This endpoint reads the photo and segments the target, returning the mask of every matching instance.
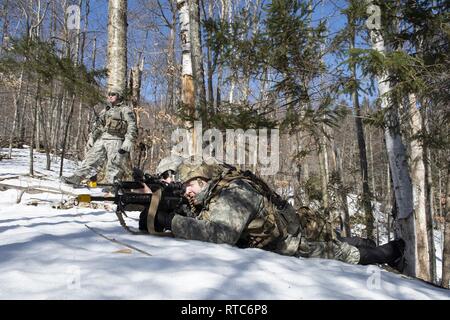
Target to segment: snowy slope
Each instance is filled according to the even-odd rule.
[[[43,201],[37,206],[25,205],[31,198],[45,200],[62,200],[64,196],[47,193],[24,195],[20,204],[15,204],[18,190],[0,191],[0,299],[450,299],[450,291],[434,287],[425,283],[387,272],[375,266],[357,266],[329,260],[287,257],[256,249],[239,249],[230,246],[152,236],[138,236],[129,234],[120,227],[114,213],[104,209],[74,208],[66,210],[52,209],[50,204]],[[14,150],[13,159],[0,161],[0,179],[27,173],[28,150]],[[55,172],[43,170],[44,155],[36,155],[38,172],[55,179],[53,183],[57,185]],[[103,234],[143,251],[147,254],[107,240],[86,227],[86,225]],[[22,177],[2,182],[23,184],[30,183],[29,178]],[[129,225],[136,225],[137,221],[129,219]],[[136,218],[139,213],[135,212],[129,216]]]

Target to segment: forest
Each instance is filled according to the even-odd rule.
[[[201,121],[203,131],[213,128],[225,134],[226,130],[276,129],[279,133],[279,167],[277,173],[263,178],[297,208],[307,206],[323,212],[344,235],[358,234],[382,243],[397,237],[405,239],[408,264],[403,273],[446,288],[450,286],[450,150],[449,2],[440,0],[127,0],[0,0],[0,149],[0,160],[11,158],[12,149],[30,147],[29,175],[34,175],[34,152],[45,152],[47,169],[63,173],[64,159],[83,161],[90,132],[110,86],[123,87],[136,116],[139,133],[132,155],[132,166],[152,173],[161,159],[170,154],[173,145],[172,134],[178,128],[193,129],[195,121]],[[435,241],[436,234],[442,234],[442,259],[438,277]],[[241,165],[257,173],[261,171],[260,162]],[[58,159],[59,167],[51,168],[51,159]]]

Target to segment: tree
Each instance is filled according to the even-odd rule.
[[[203,58],[201,38],[201,30],[200,17],[199,0],[189,0],[189,31],[191,50],[191,59],[194,83],[195,95],[195,104],[196,118],[200,118],[204,126],[207,126],[207,117],[206,92],[204,78]]]
[[[117,88],[125,92],[126,88],[127,70],[127,0],[109,0],[108,25],[108,62],[107,66],[108,72],[108,89]]]
[[[369,180],[366,144],[362,120],[362,116],[359,98],[359,87],[360,85],[358,80],[356,63],[350,59],[349,62],[350,78],[346,85],[346,91],[350,92],[352,97],[358,146],[359,152],[361,179],[362,177],[362,202],[365,214],[366,234],[367,238],[374,240],[374,220],[371,201],[372,199],[372,195],[369,186]],[[349,40],[349,53],[355,49],[359,12],[361,8],[360,4],[356,1],[350,1],[349,7],[344,12],[346,13],[348,24],[346,32]]]

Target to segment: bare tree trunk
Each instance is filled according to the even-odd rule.
[[[444,211],[445,215],[444,234],[444,239],[442,259],[442,287],[450,289],[450,177],[450,165],[448,165],[450,162],[450,154],[447,158],[447,176],[445,190],[445,206]]]
[[[387,202],[391,201],[392,197],[391,192],[392,187],[391,180],[390,167],[388,162],[387,167],[387,173],[386,177],[387,177],[386,181],[387,185],[387,190],[386,195],[387,193],[386,202]],[[388,242],[392,241],[391,240],[391,214],[388,212],[386,212],[387,216],[387,224]],[[391,206],[393,205],[391,202]]]
[[[130,82],[131,96],[131,100],[133,107],[137,107],[139,105],[140,101],[141,82],[144,63],[144,57],[139,56],[141,57],[138,58],[138,63],[131,69]]]
[[[355,120],[357,136],[358,147],[359,151],[360,169],[362,181],[362,201],[364,209],[365,214],[366,230],[366,235],[368,239],[374,240],[374,218],[372,210],[371,199],[372,198],[369,186],[368,166],[367,159],[367,155],[366,144],[365,140],[364,131],[361,118],[361,111],[359,103],[358,92],[356,88],[352,94],[353,100],[353,105],[356,113]],[[357,68],[353,67],[354,76],[356,76],[356,69]]]
[[[234,94],[235,86],[237,78],[237,71],[231,68],[230,73],[231,73],[229,77],[230,81],[230,88],[228,101],[231,105],[234,101]],[[228,24],[231,26],[232,22],[233,10],[233,0],[228,0],[227,16],[228,20]]]
[[[437,283],[436,262],[436,254],[434,240],[434,214],[433,201],[434,197],[432,175],[432,168],[431,170],[432,159],[431,154],[426,139],[423,143],[423,152],[425,172],[425,208],[427,228],[428,246],[429,252],[430,274],[431,280],[433,283]],[[428,108],[426,102],[422,104],[423,111],[422,122],[422,128],[425,130],[426,134],[429,134],[428,120]]]
[[[404,257],[408,261],[404,273],[411,276],[415,276],[416,247],[415,228],[413,213],[413,206],[412,185],[407,162],[405,148],[403,143],[397,114],[395,109],[389,108],[389,102],[387,96],[390,90],[388,75],[384,74],[378,78],[378,88],[381,100],[381,105],[382,109],[386,110],[385,117],[385,142],[391,168],[392,177],[398,211],[397,222],[397,233],[406,243],[405,253]],[[371,29],[370,34],[372,42],[372,48],[382,54],[386,51],[383,38],[379,31]]]
[[[92,69],[96,70],[95,69],[96,65],[96,50],[97,52],[96,44],[97,40],[96,37],[94,37],[93,42],[92,59]]]
[[[19,118],[19,100],[20,102],[23,80],[23,72],[24,74],[23,68],[19,77],[19,81],[17,93],[13,93],[14,114],[13,125],[12,129],[10,133],[9,142],[9,146],[8,157],[11,158],[12,154],[12,150],[13,138],[15,134],[18,120]]]
[[[336,191],[341,199],[341,216],[340,214],[342,235],[345,237],[351,237],[350,219],[349,210],[347,200],[347,194],[346,189],[343,184],[342,177],[343,172],[342,167],[341,150],[334,144],[333,150],[335,162],[335,170],[337,182],[337,186]]]
[[[172,20],[169,26],[170,30],[169,32],[167,61],[168,65],[168,93],[169,97],[167,105],[167,109],[173,112],[177,110],[176,87],[176,81],[177,71],[175,57],[175,50],[176,28],[176,4],[174,4],[174,0],[169,0],[170,5],[172,14]]]
[[[208,127],[207,120],[206,91],[205,87],[204,78],[203,57],[201,41],[200,15],[199,4],[199,0],[189,0],[189,19],[190,29],[191,51],[191,56],[195,93],[195,107],[197,115],[202,121],[204,127]]]
[[[64,162],[64,158],[66,151],[66,144],[69,131],[69,126],[72,120],[72,116],[74,108],[75,100],[75,95],[72,95],[68,116],[65,122],[63,135],[62,146],[61,156],[60,163],[60,167],[59,176],[61,177],[63,173]]]
[[[126,88],[127,70],[127,0],[109,0],[108,31],[108,62],[107,66],[108,72],[108,90],[112,89],[119,90],[124,92]]]
[[[416,248],[417,252],[416,269],[416,276],[426,281],[431,281],[430,268],[430,259],[428,247],[429,246],[427,234],[426,203],[426,185],[425,168],[423,154],[424,156],[423,149],[417,140],[418,139],[413,139],[410,144],[411,154],[411,174],[413,190],[414,204],[414,212],[416,232]],[[410,95],[408,99],[410,115],[410,124],[412,137],[422,133],[422,121],[420,113],[417,107],[415,95]]]
[[[80,52],[79,63],[83,66],[84,59],[84,55],[86,39],[86,35],[88,30],[88,18],[90,11],[90,0],[86,0],[85,9],[84,24],[83,31],[80,36],[81,36]],[[76,148],[78,157],[80,161],[82,153],[81,154],[80,138],[83,126],[83,117],[82,119],[83,111],[83,106],[82,99],[80,99],[78,110],[78,117],[77,122],[78,124],[76,132],[76,136],[74,144]]]
[[[46,170],[50,170],[51,168],[51,162],[50,151],[48,135],[48,116],[43,107],[42,106],[42,101],[43,100],[39,99],[39,113],[41,114],[40,118],[42,131],[43,133],[43,140],[42,140],[46,156]]]
[[[212,60],[212,52],[211,45],[207,42],[206,50],[207,56],[206,54],[207,64],[207,94],[208,92],[207,98],[208,104],[212,110],[214,106],[214,97],[213,78],[214,70]],[[204,7],[204,1],[202,1],[203,7],[203,12],[204,20],[213,19],[213,0],[208,0],[208,14]],[[209,29],[207,32],[207,37],[208,41],[211,39],[212,35],[211,31]]]
[[[8,34],[9,20],[8,11],[9,13],[9,0],[7,0],[4,2],[3,9],[3,23],[2,38],[0,52],[9,45],[8,44],[9,38]]]
[[[38,80],[35,97],[34,105],[32,108],[33,115],[32,118],[32,128],[31,132],[30,149],[30,153],[29,172],[30,176],[34,175],[34,152],[35,139],[37,120],[37,115],[38,103],[40,91],[40,81]]]
[[[177,4],[179,12],[180,30],[180,34],[182,50],[182,84],[181,97],[182,103],[189,111],[191,116],[194,117],[195,115],[195,106],[194,85],[192,65],[191,54],[190,26],[189,17],[189,7],[188,0],[177,0]]]
[[[328,235],[333,236],[332,228],[334,221],[333,217],[331,216],[329,199],[328,190],[328,182],[329,178],[327,161],[328,161],[326,140],[325,136],[321,136],[318,140],[319,140],[319,153],[318,151],[320,174],[321,184],[322,198],[324,214],[328,218],[329,222],[327,225],[327,231],[326,229]]]
[[[374,219],[372,210],[371,199],[372,198],[369,186],[369,182],[367,158],[366,143],[365,141],[364,130],[361,118],[361,110],[358,92],[357,82],[356,63],[350,63],[350,69],[354,83],[352,93],[353,106],[355,114],[355,121],[359,154],[359,159],[362,182],[362,201],[365,214],[366,234],[368,239],[374,240]],[[352,31],[350,46],[350,51],[355,47],[355,30]]]

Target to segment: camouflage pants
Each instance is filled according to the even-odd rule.
[[[113,183],[115,179],[121,179],[127,170],[127,164],[129,157],[129,153],[119,154],[118,151],[122,145],[122,140],[114,140],[98,139],[94,144],[92,148],[87,152],[86,157],[79,168],[75,171],[75,175],[85,178],[94,175],[102,165],[106,162],[106,166],[105,177],[106,183]]]
[[[297,251],[296,256],[299,256],[307,258],[320,258],[333,259],[341,261],[352,264],[358,264],[360,259],[360,255],[359,250],[355,247],[347,243],[336,240],[332,241],[322,242],[312,242],[302,239]]]

